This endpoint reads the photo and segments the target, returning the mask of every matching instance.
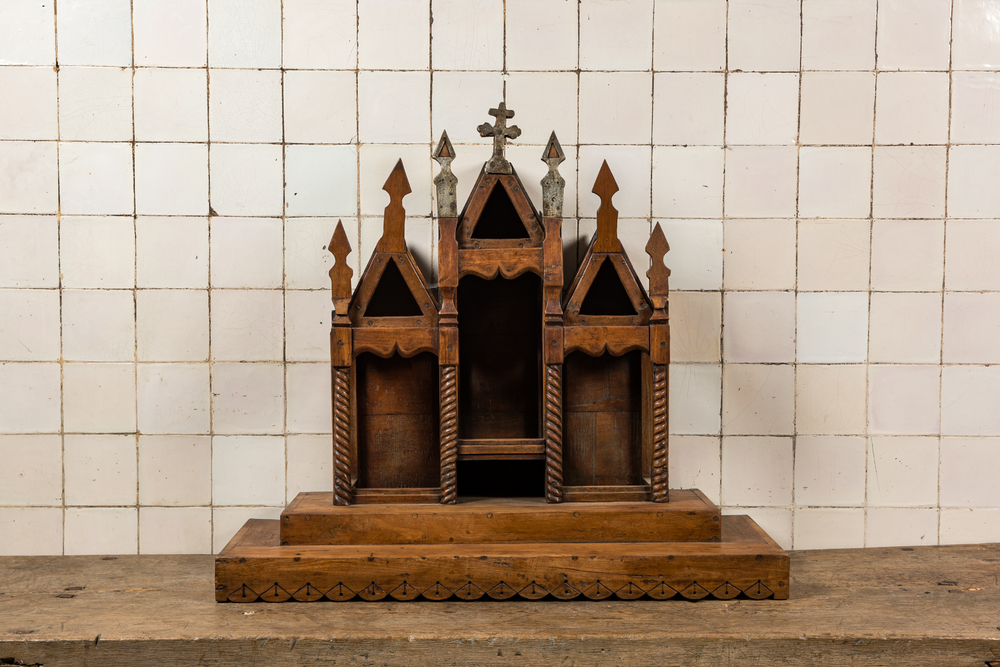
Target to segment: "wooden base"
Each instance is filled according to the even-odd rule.
[[[419,505],[320,507],[315,503],[330,494],[301,494],[278,520],[250,520],[216,558],[216,600],[222,602],[347,600],[414,599],[506,599],[516,596],[533,601],[550,595],[558,599],[589,598],[652,599],[717,597],[788,598],[789,556],[747,516],[718,517],[718,510],[698,492],[682,492],[671,504],[569,503],[550,505],[527,500],[484,500],[449,506]],[[717,541],[677,540],[697,534]]]

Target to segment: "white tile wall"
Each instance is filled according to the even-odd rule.
[[[565,255],[571,271],[593,233],[597,198],[589,190],[605,158],[619,182],[620,233],[640,275],[649,264],[642,251],[651,223],[661,223],[672,248],[671,480],[675,487],[699,486],[728,513],[749,513],[785,547],[807,548],[975,542],[1000,539],[1000,513],[995,472],[1000,461],[1000,159],[1000,37],[988,28],[995,12],[985,0],[588,0],[578,3],[519,0],[96,0],[54,4],[12,0],[0,4],[0,315],[0,535],[0,554],[207,552],[220,549],[247,517],[272,517],[299,491],[331,488],[328,240],[340,218],[355,249],[349,259],[356,281],[380,233],[385,177],[399,157],[414,191],[406,199],[410,247],[432,280],[435,251],[431,148],[444,128],[456,145],[460,197],[465,197],[490,148],[475,130],[490,106],[505,98],[524,133],[508,151],[536,201],[544,166],[537,157],[553,129],[566,149]]]

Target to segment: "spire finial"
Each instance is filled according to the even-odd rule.
[[[437,191],[438,218],[450,218],[457,217],[457,196],[456,192],[457,178],[451,170],[451,163],[456,155],[446,131],[443,132],[432,157],[441,165],[441,171],[434,179]]]
[[[548,166],[549,170],[541,182],[543,194],[543,217],[562,217],[562,211],[565,181],[558,172],[558,165],[566,159],[566,157],[553,130],[541,158]]]
[[[347,258],[352,250],[341,220],[338,220],[337,226],[327,247],[328,251],[334,256],[335,264],[329,271],[332,284],[332,296],[335,306],[344,306],[337,309],[338,314],[346,314],[346,308],[351,296],[351,279],[353,272],[347,262]]]
[[[646,273],[649,280],[649,294],[654,302],[654,307],[661,310],[668,294],[668,279],[671,273],[670,269],[666,267],[663,260],[666,253],[670,250],[669,245],[661,228],[660,223],[656,223],[645,249],[651,260],[651,267]]]
[[[488,113],[496,118],[495,124],[483,123],[477,129],[482,137],[492,136],[494,141],[493,157],[486,163],[485,172],[495,174],[512,174],[512,167],[505,158],[505,146],[507,138],[513,140],[520,136],[521,130],[516,126],[507,127],[506,120],[514,117],[515,112],[506,108],[505,102],[501,101],[497,108],[491,108]]]
[[[596,239],[594,247],[594,252],[620,252],[622,248],[617,232],[618,211],[613,207],[612,198],[619,188],[605,159],[602,165],[592,191],[601,198],[601,204],[597,212],[597,226]]]
[[[383,187],[390,197],[390,201],[384,212],[383,229],[383,234],[376,247],[377,251],[388,252],[405,252],[405,210],[402,204],[403,197],[411,191],[402,161],[399,159]]]

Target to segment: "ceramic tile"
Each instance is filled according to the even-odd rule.
[[[873,293],[871,297],[869,334],[869,361],[876,363],[939,363],[941,348],[941,296],[937,293]]]
[[[212,359],[218,361],[278,361],[282,360],[283,316],[283,303],[282,292],[278,290],[237,290],[213,289],[211,293],[211,323]]]
[[[139,554],[211,554],[212,528],[211,518],[212,510],[208,507],[164,508],[156,507],[141,507],[139,511]]]
[[[1000,45],[995,28],[997,19],[996,6],[988,0],[955,0],[953,11],[953,29],[952,66],[956,69],[1000,69]]]
[[[211,264],[210,277],[212,288],[280,288],[283,280],[282,238],[283,234],[281,218],[230,218],[214,217],[210,222]]]
[[[64,440],[65,495],[67,505],[133,505],[136,501],[137,476],[136,469],[136,437],[132,435],[65,435]]]
[[[858,548],[864,546],[865,517],[863,509],[844,508],[824,509],[804,508],[795,510],[794,533],[794,549],[824,549],[836,547],[841,548]]]
[[[722,502],[729,506],[770,506],[790,504],[792,499],[793,459],[792,439],[772,437],[723,437],[722,442]]]
[[[724,150],[720,147],[691,147],[655,146],[653,150],[653,215],[667,217],[717,218],[722,215],[723,198]]]
[[[798,289],[803,290],[867,290],[869,283],[869,249],[871,232],[868,220],[802,220],[798,226]]]
[[[138,525],[137,508],[68,508],[65,513],[64,554],[69,555],[136,554],[138,549],[137,523]]]
[[[948,142],[949,106],[949,82],[947,73],[923,72],[878,72],[875,119],[875,142],[881,144],[942,144]]]
[[[945,212],[946,150],[944,146],[924,147],[874,147],[874,173],[872,193],[872,212],[875,217],[928,218],[943,217]]]
[[[947,70],[949,66],[952,4],[949,0],[884,0],[878,3],[877,68],[881,70]]]
[[[393,2],[391,11],[386,11],[386,6],[374,0],[361,0],[358,4],[358,66],[362,69],[407,70],[425,70],[429,67],[430,29],[429,3],[419,0],[397,0]]]
[[[799,363],[864,363],[867,358],[868,309],[869,294],[865,293],[839,292],[801,293],[797,295],[797,359]]]
[[[628,0],[624,2],[609,3],[598,0],[582,0],[580,4],[580,68],[584,70],[646,70],[650,69],[653,32],[653,0]]]
[[[653,59],[654,69],[670,71],[721,70],[725,69],[726,53],[726,21],[727,9],[725,0],[654,0],[654,32]]]
[[[236,505],[281,504],[284,500],[285,437],[261,436],[214,436],[213,441],[212,468],[213,505]]]
[[[63,555],[63,510],[59,508],[0,508],[0,528],[6,537],[0,544],[0,555]]]
[[[942,510],[940,518],[940,545],[979,543],[1000,541],[1000,509],[993,508],[987,509],[975,509]]]
[[[212,142],[240,142],[255,143],[278,142],[282,140],[282,72],[274,70],[223,69],[209,70],[209,122]]]
[[[719,437],[675,436],[670,438],[669,477],[671,488],[696,488],[703,492],[713,503],[720,504],[721,462],[721,445]]]
[[[59,283],[59,270],[58,227],[55,216],[22,216],[0,215],[0,287],[31,288],[57,287]]]
[[[283,207],[282,149],[279,145],[223,144],[212,144],[209,153],[211,175],[211,208],[219,215],[244,216],[248,215],[257,216],[281,215]]]
[[[569,143],[574,143],[577,129],[577,75],[567,72],[517,72],[506,75],[506,100],[509,108],[515,110],[522,133],[517,143],[545,145],[550,134],[554,130],[562,143],[564,151],[570,148]],[[458,129],[466,129],[464,119],[481,114],[484,107],[480,106],[450,123]],[[443,109],[435,106],[435,136],[439,136],[438,115],[452,111],[451,107]],[[508,145],[508,159],[513,159],[513,145]],[[435,93],[442,77],[435,74]],[[570,168],[569,160],[560,166],[561,171]],[[524,168],[518,163],[519,172]],[[495,99],[488,104],[496,104]],[[536,154],[542,152],[535,148]]]
[[[995,472],[1000,466],[1000,438],[941,438],[940,505],[951,507],[992,507],[996,506],[995,487]]]
[[[207,218],[173,218],[137,217],[136,222],[136,286],[142,288],[208,288],[208,254],[209,246]]]
[[[65,216],[61,218],[59,232],[60,268],[62,275],[62,286],[70,288],[94,288],[127,289],[134,287],[135,231],[133,217],[75,217]]]
[[[348,143],[357,139],[357,126],[356,74],[352,72],[326,71],[289,71],[284,74],[283,84],[284,114],[284,141],[298,143]]]
[[[1000,415],[994,407],[1000,399],[1000,367],[995,366],[946,366],[942,368],[941,393],[941,432],[945,435],[1000,435]]]
[[[673,363],[696,362],[720,363],[720,350],[722,307],[721,294],[716,292],[671,292],[670,297],[670,319],[671,323],[670,358]]]
[[[874,508],[867,510],[865,547],[917,546],[937,544],[939,518],[937,509],[914,509]]]
[[[730,0],[728,12],[728,68],[750,71],[786,71],[798,69],[800,60],[800,39],[801,25],[799,0]]]
[[[498,72],[446,72],[434,73],[432,104],[433,110],[432,137],[436,143],[443,130],[448,130],[450,140],[454,143],[467,143],[492,144],[492,140],[481,138],[472,119],[481,119],[491,124],[495,121],[487,114],[487,110],[495,107],[504,97],[504,76]],[[539,119],[530,117],[524,107],[511,98],[507,100],[508,108],[516,113],[508,123],[515,126],[526,125],[542,136],[535,137],[535,143],[546,143],[552,128],[546,129],[539,124]],[[517,143],[528,143],[531,139],[522,136],[517,139]],[[527,76],[539,76],[522,74],[518,79],[523,80]],[[573,77],[574,95],[577,77]],[[549,91],[544,97],[553,97]],[[575,117],[575,100],[573,111]]]
[[[324,146],[320,145],[286,145],[285,150],[285,209],[287,215],[300,216],[335,215],[357,215],[357,148],[353,145]],[[339,183],[336,188],[329,187],[331,182]]]
[[[284,506],[273,506],[271,507],[213,507],[212,513],[213,531],[213,550],[216,554],[221,551],[244,524],[248,520],[252,518],[267,519],[278,519]]]
[[[204,67],[206,63],[207,45],[207,0],[179,0],[166,4],[151,0],[134,0],[132,17],[135,60],[136,66]]]
[[[0,289],[0,360],[9,361],[58,361],[60,357],[60,313],[59,292],[52,290]]]
[[[872,227],[871,286],[873,290],[902,291],[921,291],[940,290],[943,282],[944,230],[944,221],[924,220],[875,220]],[[949,226],[954,227],[953,221]]]
[[[506,0],[505,5],[505,18],[506,24],[505,47],[508,70],[573,70],[577,68],[578,58],[578,21],[579,3],[539,3],[532,0]]]
[[[0,65],[55,65],[55,34],[54,3],[40,3],[33,0],[11,0],[0,7]]]
[[[796,373],[796,433],[810,435],[841,435],[864,434],[866,426],[866,367],[862,365],[810,365],[800,364]]]
[[[97,214],[101,215],[132,214],[134,207],[132,147],[127,143],[62,143],[59,155],[59,188],[61,214]]]
[[[463,0],[436,0],[433,4],[433,21],[431,27],[434,69],[451,70],[500,70],[503,64],[504,34],[504,6],[502,0],[480,0],[471,3]]]
[[[73,363],[63,365],[63,428],[65,432],[88,433],[134,433],[136,429],[136,369],[134,364]]]
[[[0,213],[56,213],[59,208],[59,192],[57,154],[55,142],[27,142],[5,141],[0,143],[0,164],[6,167],[0,171]]]
[[[63,485],[62,474],[62,438],[58,435],[0,435],[0,457],[6,463],[0,470],[0,506],[6,505],[57,506],[62,504]],[[4,535],[10,535],[4,527]]]
[[[871,144],[875,95],[875,74],[868,72],[807,72],[802,74],[801,105],[800,141],[804,144]],[[816,4],[816,0],[807,0],[806,6]]]
[[[866,441],[864,437],[801,436],[796,439],[795,456],[795,504],[800,505],[823,506],[861,506],[865,500],[866,468]]]
[[[329,432],[332,427],[332,401],[329,365],[325,363],[288,365],[286,372],[287,402],[288,413],[286,430],[291,433],[320,433]]]
[[[946,293],[944,299],[944,326],[942,362],[947,363],[996,363],[1000,358],[1000,348],[997,344],[997,336],[1000,331],[1000,293]]]
[[[430,123],[429,109],[426,103],[430,89],[430,78],[427,72],[395,72],[360,72],[358,79],[359,139],[366,143],[428,143]]]
[[[702,434],[717,435],[720,431],[720,402],[721,366],[705,364],[673,364],[670,369],[668,398],[670,415],[668,423],[672,435]]]
[[[724,294],[723,358],[727,362],[765,362],[778,363],[795,361],[795,295],[790,292],[730,292]]]
[[[723,130],[725,106],[725,79],[722,73],[665,73],[654,74],[653,129],[653,144],[682,145],[699,144],[718,145],[723,144]]]
[[[579,196],[578,211],[581,216],[595,216],[600,203],[600,198],[591,191],[603,162],[607,162],[621,188],[620,192],[614,196],[614,204],[621,217],[643,218],[650,215],[650,193],[651,149],[647,146],[581,146],[579,152]]]
[[[947,224],[947,254],[945,258],[945,287],[950,290],[1000,290],[1000,271],[997,262],[998,253],[1000,253],[1000,228],[995,220],[949,220]]]
[[[772,365],[726,364],[723,375],[722,400],[722,430],[724,435],[790,435],[793,431],[794,405],[794,371],[792,365]]]
[[[869,369],[869,434],[923,435],[940,433],[942,425],[940,392],[941,382],[939,367],[935,366],[902,365],[896,366],[872,365]]]
[[[585,72],[580,75],[580,102],[579,139],[581,143],[634,144],[650,143],[652,118],[652,77],[650,73],[630,72]]]
[[[333,468],[332,453],[332,435],[288,435],[287,439],[286,503],[290,503],[299,492],[313,492],[332,491]]]
[[[212,388],[214,400],[212,405],[213,427],[215,433],[242,434],[280,433],[284,430],[285,395],[283,367],[275,364],[214,363],[212,373]]]
[[[874,436],[869,440],[868,459],[868,505],[878,507],[902,507],[931,506],[938,503],[938,479],[939,439],[935,437],[896,437]]]
[[[134,303],[133,292],[126,290],[64,290],[62,300],[63,358],[72,361],[133,361],[135,354]]]
[[[209,213],[208,194],[209,182],[207,145],[201,144],[162,143],[138,143],[135,148],[136,162],[135,175],[137,212],[141,215],[205,215]],[[173,187],[163,188],[165,182],[171,183]]]
[[[136,69],[132,84],[135,88],[135,138],[139,141],[208,141],[208,75],[205,69],[151,68]],[[215,82],[216,70],[212,73],[213,99],[218,93]]]
[[[60,5],[57,12],[58,24],[57,36],[59,64],[74,65],[113,65],[127,67],[132,65],[131,20],[131,4],[129,0],[71,0]]]
[[[209,302],[207,290],[139,290],[136,294],[136,323],[137,359],[142,362],[207,361],[209,352]]]
[[[801,217],[829,217],[862,218],[868,217],[871,205],[871,171],[872,149],[865,147],[804,147],[800,150],[799,167],[799,190],[798,213]]]
[[[141,435],[138,442],[138,460],[139,504],[146,506],[180,506],[209,505],[212,499],[211,464],[212,451],[210,438],[206,436],[161,436]]]
[[[356,217],[340,219],[320,218],[286,219],[285,224],[285,239],[284,243],[285,263],[285,289],[322,289],[330,287],[330,278],[328,273],[334,264],[334,258],[327,248],[338,222],[342,222],[353,250],[346,260],[353,272],[352,281],[356,286],[360,273],[358,265],[358,221]]]
[[[993,72],[955,72],[952,76],[952,96],[951,139],[952,143],[966,143],[970,144],[985,143],[993,144],[1000,143],[1000,111],[994,101],[1000,91],[1000,74]]]
[[[723,229],[721,221],[713,220],[661,220],[653,222],[659,222],[671,248],[664,261],[667,267],[671,269],[670,288],[677,290],[718,290],[722,287],[723,241]]]
[[[802,5],[802,68],[809,70],[870,70],[874,68],[875,56],[876,0],[803,0]]]
[[[124,68],[61,66],[59,70],[59,98],[58,109],[60,138],[66,140],[127,141],[133,137],[132,120],[132,70]]]
[[[208,62],[211,67],[277,68],[281,66],[281,0],[208,0]]]
[[[283,67],[287,69],[354,69],[357,62],[357,2],[350,0],[283,0],[282,6],[283,20]]]
[[[60,366],[56,363],[0,363],[0,433],[58,433],[61,425],[60,402]]]
[[[797,152],[794,146],[746,146],[726,148],[725,203],[725,212],[728,217],[768,218],[773,217],[794,217],[796,209],[797,177]]]
[[[792,525],[793,511],[788,508],[763,507],[765,508],[737,508],[731,511],[723,507],[722,514],[746,514],[752,519],[782,548],[788,550],[792,548]]]
[[[727,76],[726,105],[726,144],[733,145],[795,144],[798,133],[799,79],[798,74],[735,72]]]
[[[724,223],[724,268],[723,287],[728,290],[781,290],[794,288],[796,277],[796,226],[794,220],[749,220],[727,219]]]
[[[284,352],[286,361],[307,361],[328,362],[330,358],[331,296],[329,289],[319,291],[286,291],[285,296],[285,347]]]
[[[1000,192],[991,186],[1000,176],[1000,146],[954,146],[950,148],[948,183],[948,214],[953,217],[984,218],[993,218],[1000,217]]]
[[[144,434],[204,434],[210,431],[210,384],[208,364],[185,363],[155,364],[143,363],[138,365],[137,382],[138,430]]]
[[[58,138],[56,91],[56,73],[52,67],[0,67],[0,87],[10,92],[0,100],[0,139],[41,140],[54,140]]]

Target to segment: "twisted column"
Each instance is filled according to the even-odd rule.
[[[667,366],[662,364],[652,364],[653,386],[652,481],[652,501],[657,502],[668,502],[668,453],[667,430]]]
[[[351,480],[350,421],[350,367],[333,367],[333,430],[334,452],[334,505],[350,505],[352,501]]]
[[[546,365],[545,400],[545,450],[546,472],[546,502],[554,503],[563,502],[563,437],[562,414],[562,364],[557,364]]]
[[[458,444],[457,432],[458,418],[458,392],[457,367],[453,365],[440,366],[440,431],[441,453],[441,504],[454,504],[457,500],[457,474]]]

